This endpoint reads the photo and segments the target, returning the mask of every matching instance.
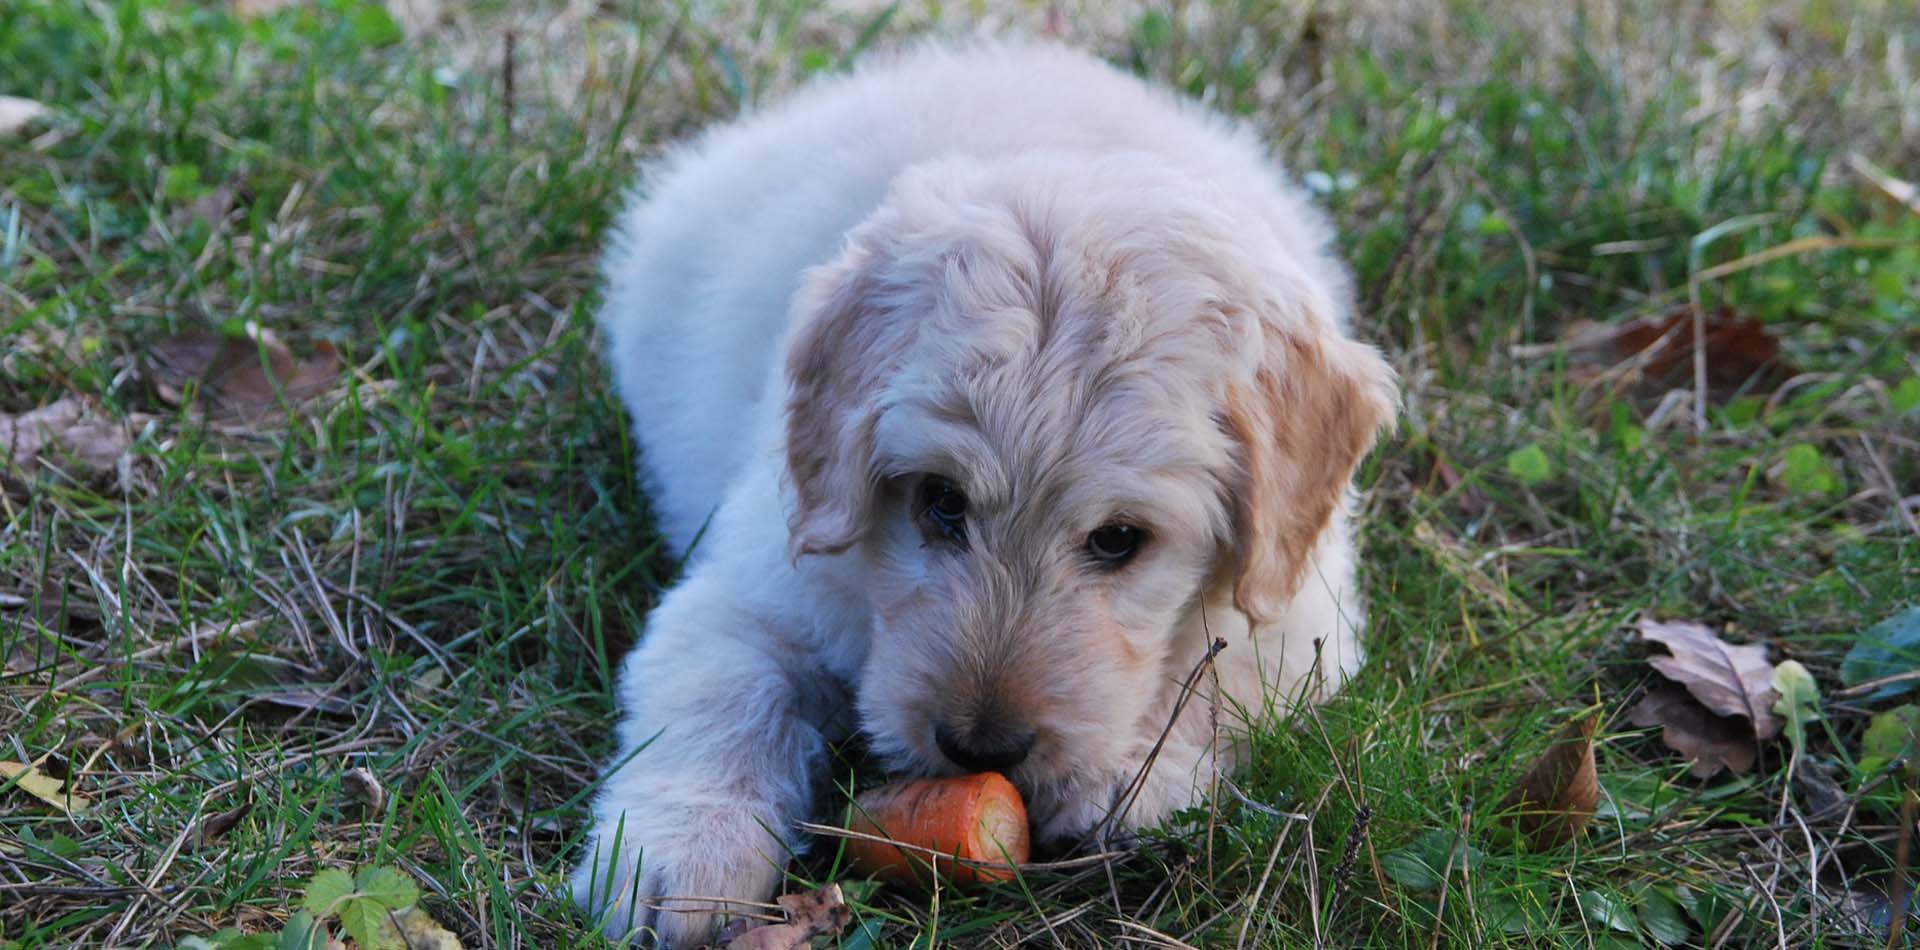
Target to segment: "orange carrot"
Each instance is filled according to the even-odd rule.
[[[1018,790],[1000,774],[989,772],[956,777],[910,780],[875,788],[858,796],[849,830],[883,837],[931,851],[896,848],[893,844],[854,838],[847,839],[847,852],[857,872],[897,883],[927,883],[930,865],[948,883],[962,886],[1011,879],[1014,870],[1005,862],[1024,863],[1029,857],[1029,834],[1025,807]],[[986,867],[956,862],[954,858],[990,863]]]

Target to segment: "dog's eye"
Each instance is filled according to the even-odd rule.
[[[965,516],[967,509],[967,499],[965,494],[949,480],[938,476],[929,476],[921,482],[919,508],[924,519],[949,540],[957,542],[965,538]]]
[[[1115,568],[1125,564],[1135,557],[1147,538],[1147,531],[1131,525],[1115,523],[1101,526],[1088,535],[1086,547],[1091,558],[1102,567]]]

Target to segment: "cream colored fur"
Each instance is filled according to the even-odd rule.
[[[1228,712],[1256,718],[1330,692],[1360,664],[1363,615],[1347,513],[1351,472],[1395,409],[1392,374],[1373,349],[1348,339],[1349,279],[1327,252],[1328,230],[1243,130],[1076,52],[1018,44],[919,49],[816,84],[779,107],[713,131],[652,168],[607,253],[603,327],[661,529],[688,563],[620,670],[620,754],[594,806],[594,833],[575,879],[575,896],[612,934],[654,933],[669,946],[709,937],[718,907],[669,897],[768,900],[821,784],[826,743],[856,731],[900,774],[957,772],[931,736],[934,722],[1020,721],[1036,734],[1028,757],[1011,770],[1043,841],[1128,833],[1192,803],[1236,754],[1231,734],[1215,748],[1207,695],[1188,705],[1131,805],[1115,807],[1168,721],[1182,679],[1219,636],[1218,686]],[[915,500],[929,474],[953,481],[969,499],[964,539],[933,537]],[[1138,556],[1116,571],[1089,564],[1087,533],[1119,520],[1149,532]]]

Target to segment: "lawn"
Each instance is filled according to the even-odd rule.
[[[856,887],[842,946],[1884,946],[1915,868],[1899,813],[1914,784],[1913,653],[1845,662],[1866,631],[1920,627],[1920,393],[1920,11],[1909,2],[1471,4],[1185,2],[1172,10],[1092,3],[819,4],[800,0],[433,4],[9,0],[0,5],[0,93],[45,107],[14,130],[23,102],[0,100],[0,431],[0,863],[0,946],[266,946],[308,902],[325,918],[411,903],[471,948],[596,945],[557,889],[585,831],[585,798],[612,746],[611,671],[676,566],[654,543],[623,420],[595,351],[596,245],[637,160],[664,143],[913,34],[989,26],[1056,33],[1252,122],[1334,215],[1363,299],[1358,331],[1391,353],[1407,393],[1399,429],[1362,470],[1371,661],[1338,700],[1258,734],[1256,763],[1216,797],[1116,862],[963,896]],[[1674,696],[1641,623],[1694,621],[1789,681],[1781,734],[1758,741],[1747,717],[1714,719],[1745,759],[1705,779],[1646,720],[1648,696]],[[1515,833],[1509,792],[1562,731],[1593,725],[1596,816],[1568,841]],[[794,891],[837,876],[829,842],[794,867]]]

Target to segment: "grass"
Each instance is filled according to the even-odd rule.
[[[1888,199],[1848,164],[1855,153],[1896,174],[1920,169],[1920,17],[1909,4],[1683,5],[1607,0],[1559,8],[1443,2],[1330,7],[1221,1],[1167,11],[1064,4],[1053,19],[1070,38],[1254,122],[1335,213],[1366,304],[1361,331],[1394,353],[1408,391],[1401,431],[1364,469],[1373,660],[1337,702],[1256,736],[1257,760],[1228,794],[1109,872],[1052,876],[970,898],[861,891],[845,946],[1056,944],[1600,946],[1672,937],[1697,946],[1885,944],[1900,782],[1861,762],[1860,737],[1878,704],[1839,695],[1839,660],[1861,629],[1917,600],[1920,538],[1898,511],[1920,484],[1920,215]],[[423,907],[471,946],[593,946],[576,914],[551,895],[584,834],[583,796],[611,748],[610,670],[675,566],[657,551],[591,327],[596,242],[638,156],[900,36],[986,21],[1039,29],[1046,11],[1025,2],[829,9],[802,2],[382,8],[328,0],[257,15],[169,0],[14,0],[0,10],[0,92],[48,103],[54,115],[0,147],[0,414],[81,396],[136,431],[124,465],[91,471],[71,460],[6,474],[0,500],[0,759],[36,763],[94,803],[69,815],[0,780],[0,946],[172,945],[193,934],[279,928],[319,870],[394,866],[419,885]],[[1806,665],[1828,696],[1789,783],[1785,747],[1769,747],[1751,773],[1702,781],[1626,711],[1654,678],[1630,626],[1644,613],[1698,620]],[[1792,378],[1715,396],[1696,427],[1691,383],[1599,375],[1558,344],[1576,321],[1619,322],[1693,303],[1755,317],[1778,339]],[[302,354],[330,342],[347,367],[322,403],[267,425],[226,426],[160,398],[153,355],[163,339],[266,326]],[[1577,843],[1535,852],[1500,830],[1497,803],[1568,718],[1600,715],[1601,816]],[[1844,825],[1808,805],[1823,774],[1852,804]],[[833,873],[832,848],[795,866],[795,886]]]

